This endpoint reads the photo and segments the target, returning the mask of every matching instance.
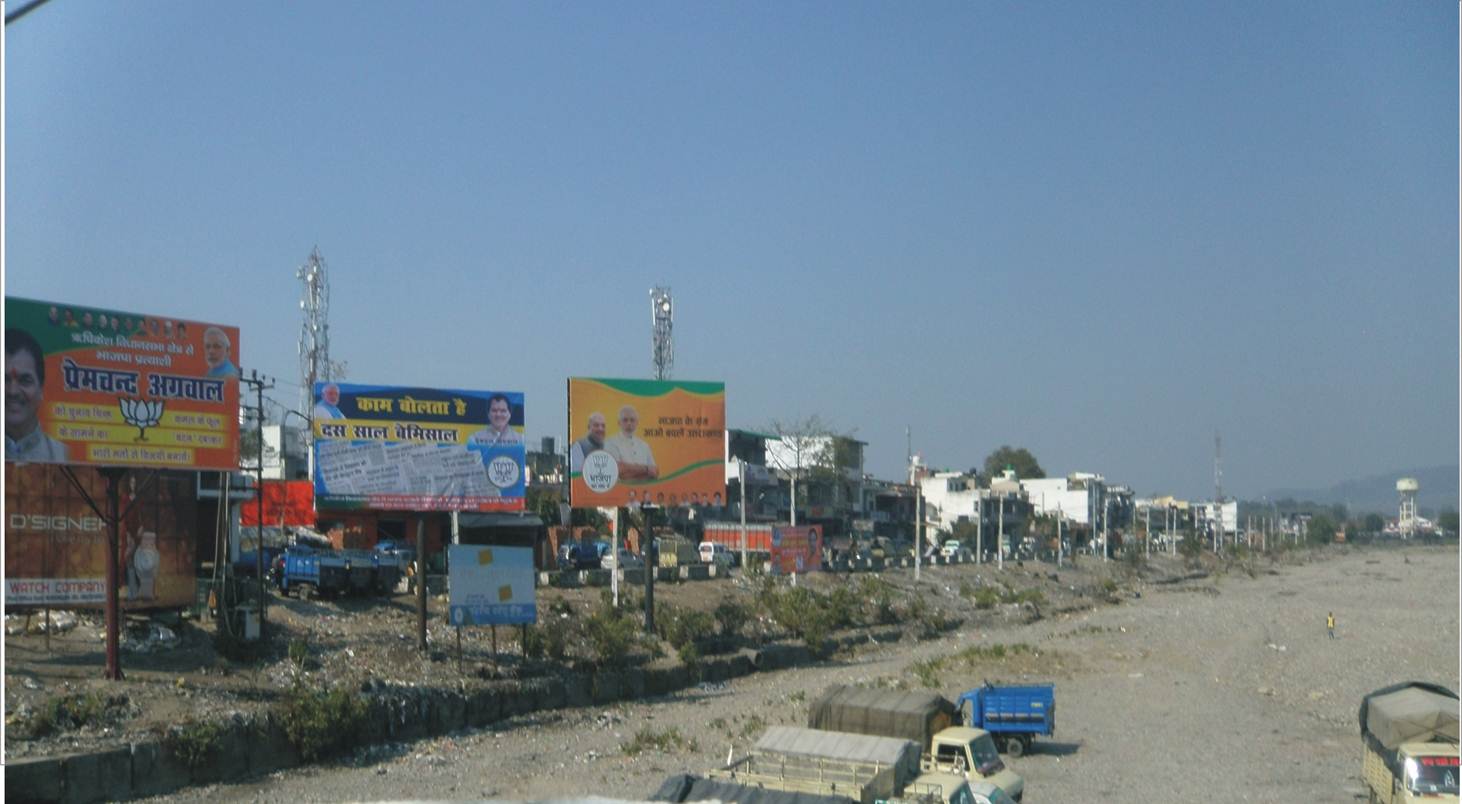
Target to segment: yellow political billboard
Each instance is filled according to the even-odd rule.
[[[572,506],[583,507],[641,505],[722,505],[725,486],[724,471],[725,383],[589,378],[568,379],[570,493]]]
[[[189,470],[232,470],[238,468],[239,330],[234,327],[169,317],[5,297],[6,462],[140,466]]]

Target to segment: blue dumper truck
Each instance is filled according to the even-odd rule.
[[[286,595],[293,593],[303,600],[316,593],[340,594],[349,593],[389,594],[404,575],[409,556],[384,542],[373,550],[336,550],[297,545],[287,548],[275,564],[276,581],[281,592]]]
[[[998,686],[987,684],[967,691],[960,696],[957,703],[965,725],[986,730],[990,733],[996,744],[1012,757],[1020,757],[1028,750],[1035,736],[1050,736],[1054,734],[1055,722],[1054,686],[1049,684]]]

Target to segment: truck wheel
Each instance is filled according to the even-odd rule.
[[[314,591],[312,584],[302,583],[297,586],[297,596],[299,600],[304,601],[310,600]]]
[[[1008,737],[1005,744],[1007,754],[1013,758],[1019,758],[1024,754],[1025,748],[1023,741],[1018,737]]]

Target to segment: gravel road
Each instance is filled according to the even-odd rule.
[[[807,702],[830,683],[922,684],[912,666],[974,644],[1030,644],[1035,652],[968,665],[949,661],[929,678],[948,697],[989,677],[990,681],[1052,680],[1057,684],[1058,732],[1010,765],[1026,777],[1026,802],[1126,801],[1131,802],[1347,802],[1363,800],[1356,713],[1362,694],[1399,680],[1424,679],[1458,688],[1458,551],[1454,548],[1348,550],[1311,563],[1173,584],[1140,586],[1140,597],[1030,623],[959,632],[944,640],[871,646],[830,664],[753,676],[645,702],[544,713],[438,739],[373,749],[341,763],[283,772],[244,783],[189,789],[162,801],[318,801],[424,799],[544,799],[595,795],[632,799],[648,796],[670,772],[701,772],[747,746],[768,724],[805,724]],[[683,737],[668,748],[627,755],[623,746],[639,734]],[[1336,612],[1337,640],[1326,637],[1326,611]],[[949,582],[930,572],[927,583]]]

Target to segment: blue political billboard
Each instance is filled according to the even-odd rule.
[[[525,494],[524,406],[522,392],[476,391],[330,383],[316,383],[312,413],[313,443],[313,479],[317,504],[320,508],[360,508],[423,511],[523,511]]]

